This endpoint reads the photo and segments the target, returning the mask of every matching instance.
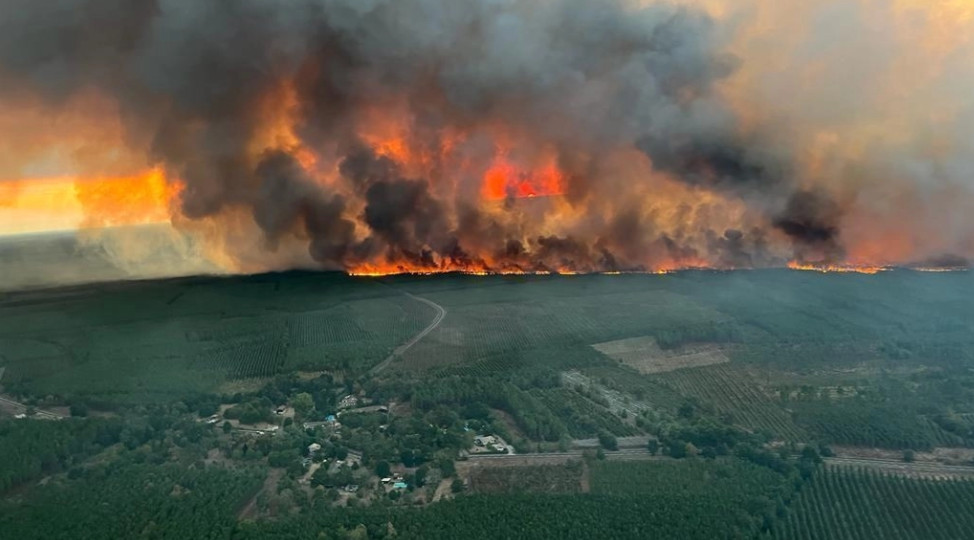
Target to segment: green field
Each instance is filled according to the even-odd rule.
[[[974,480],[924,480],[886,476],[877,473],[839,468],[829,469],[822,472],[796,500],[788,517],[775,528],[773,537],[783,539],[837,538],[854,540],[879,538],[914,539],[951,539],[970,538],[974,529],[974,515],[970,510],[974,502]]]

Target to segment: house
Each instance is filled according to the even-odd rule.
[[[385,477],[381,479],[381,482],[384,484],[388,484],[393,481],[391,477]]]
[[[275,410],[275,414],[278,415],[282,415],[285,413],[286,409],[287,408],[283,405],[279,405]]]
[[[341,409],[349,408],[357,406],[359,401],[357,397],[353,395],[347,395],[340,400],[338,407]]]
[[[308,454],[313,455],[317,452],[321,450],[321,445],[318,443],[313,443],[308,446]]]
[[[358,491],[359,487],[359,486],[354,484],[351,484],[344,486],[343,490],[349,493],[354,493]]]

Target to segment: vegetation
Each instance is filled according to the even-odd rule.
[[[438,276],[365,280],[336,275],[298,273],[225,279],[199,278],[7,294],[0,302],[0,384],[10,413],[54,410],[63,420],[0,418],[0,536],[15,538],[154,537],[231,538],[528,538],[547,537],[859,538],[874,530],[889,538],[957,538],[971,525],[958,504],[972,502],[968,482],[930,482],[836,469],[821,464],[831,445],[885,448],[901,467],[927,466],[934,447],[974,447],[974,292],[969,274],[922,275],[903,271],[871,276],[758,271],[737,274],[689,272],[663,276]],[[728,355],[731,362],[644,375],[591,346],[630,337],[660,344],[670,358],[695,347]],[[435,314],[430,306],[401,293],[408,291],[445,307],[449,316],[412,347],[376,369],[393,351],[429,324]],[[519,456],[477,458],[474,453],[505,454],[509,445],[519,453],[560,452],[525,466]]]
[[[571,460],[567,464],[528,466],[504,466],[486,467],[473,471],[470,476],[470,490],[479,493],[578,493],[581,488],[582,464],[580,460]]]
[[[773,537],[782,539],[815,538],[867,539],[878,538],[927,539],[953,539],[969,537],[974,527],[974,517],[969,510],[974,502],[974,480],[928,480],[888,476],[875,472],[843,468],[828,468],[816,477],[812,484],[797,497],[787,518],[775,527]]]
[[[119,441],[123,427],[121,422],[100,419],[53,421],[28,419],[19,421],[7,420],[0,421],[0,469],[0,493],[10,488],[44,475],[65,470],[74,465],[83,462],[86,458]]]
[[[260,484],[261,478],[255,471],[156,465],[123,464],[102,466],[84,469],[76,481],[54,484],[38,489],[28,505],[4,505],[0,514],[0,529],[6,538],[62,538],[66,539],[101,538],[228,538],[236,525],[235,515],[244,501],[254,493]]]

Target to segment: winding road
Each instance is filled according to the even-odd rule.
[[[400,357],[403,354],[410,348],[439,326],[440,322],[446,317],[447,310],[441,306],[427,299],[407,293],[403,293],[408,297],[426,304],[433,308],[437,313],[432,322],[425,328],[410,339],[410,340],[396,348],[389,356],[369,371],[372,376],[384,370],[396,357]]]

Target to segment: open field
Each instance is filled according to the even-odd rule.
[[[595,344],[593,347],[601,353],[625,364],[644,374],[665,372],[694,367],[698,367],[728,362],[730,360],[719,347],[711,344],[686,344],[670,350],[662,350],[654,337],[644,336]]]

